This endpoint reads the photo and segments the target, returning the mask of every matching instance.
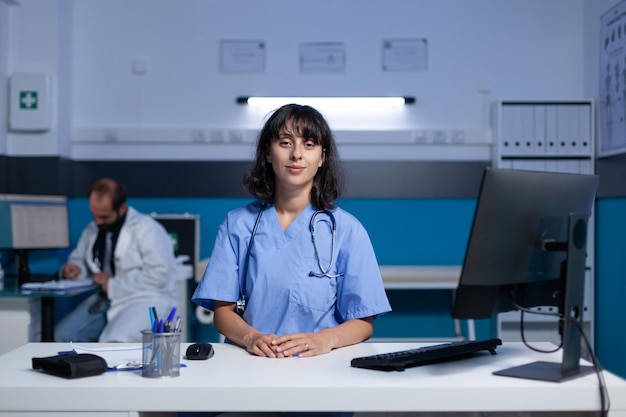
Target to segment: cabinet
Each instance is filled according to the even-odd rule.
[[[4,336],[0,340],[0,355],[34,340],[29,340],[29,331],[31,327],[31,306],[33,301],[39,301],[26,298],[9,297],[7,292],[6,296],[0,293],[0,314],[2,317],[0,324],[0,330]]]
[[[594,174],[594,116],[593,102],[589,100],[581,101],[499,101],[494,104],[492,121],[494,136],[493,157],[492,166],[500,168],[587,174]],[[594,222],[592,213],[588,223],[587,256],[587,265],[583,314],[583,325],[589,340],[593,343],[594,331]],[[524,314],[524,335],[528,341],[550,341],[558,343],[560,339],[557,330],[558,322],[552,317]],[[498,337],[506,341],[521,341],[520,312],[508,312],[497,315]]]

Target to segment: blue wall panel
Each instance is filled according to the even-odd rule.
[[[462,264],[475,206],[475,199],[350,199],[340,201],[340,206],[355,215],[365,226],[373,243],[379,263],[383,265],[458,265]]]
[[[370,235],[380,265],[458,265],[462,263],[475,205],[475,199],[344,199],[339,202],[340,206],[353,214],[364,224]],[[381,318],[376,322],[375,337],[450,337],[454,335],[450,311],[452,299],[450,291],[395,291],[388,291],[394,312]],[[218,226],[229,210],[247,203],[250,199],[240,198],[130,198],[128,203],[143,213],[187,213],[200,215],[201,241],[200,258],[210,257]],[[74,197],[70,202],[71,230],[70,234],[72,243],[76,242],[85,224],[91,220],[87,199]],[[200,326],[195,328],[195,339],[215,339],[215,332],[208,326],[204,329]],[[492,331],[489,326],[483,326],[481,333]]]
[[[339,202],[340,206],[355,215],[364,225],[369,233],[375,249],[379,263],[383,265],[458,265],[462,263],[475,206],[475,199],[346,199]],[[212,199],[190,198],[130,198],[128,203],[143,213],[187,213],[200,215],[201,239],[200,258],[209,258],[218,227],[228,211],[245,204],[251,200],[243,198],[218,198]],[[83,198],[69,199],[69,210],[71,221],[70,239],[74,245],[82,229],[91,219],[87,200]]]
[[[606,368],[622,377],[626,377],[626,363],[622,346],[626,346],[626,334],[625,330],[626,316],[626,311],[623,307],[626,296],[626,265],[624,261],[626,253],[626,198],[605,198],[597,201],[596,208],[596,263],[595,322],[596,352],[601,364]]]

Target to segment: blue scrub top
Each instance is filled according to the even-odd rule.
[[[263,213],[251,249],[246,284],[247,304],[243,319],[260,332],[280,335],[301,332],[315,332],[335,326],[350,319],[376,316],[391,311],[374,251],[366,230],[354,216],[339,208],[332,211],[336,221],[335,262],[331,274],[344,274],[336,278],[310,276],[309,272],[321,273],[308,225],[315,210],[310,204],[283,233],[274,205],[270,205]],[[234,302],[239,298],[239,289],[243,279],[245,259],[252,231],[262,203],[257,201],[229,212],[220,226],[208,267],[192,298],[193,302],[210,310],[214,310],[214,300]],[[315,217],[315,239],[322,267],[327,270],[331,261],[332,234],[329,215],[321,213]]]

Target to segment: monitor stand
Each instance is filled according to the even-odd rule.
[[[494,375],[514,377],[520,378],[546,381],[551,382],[561,382],[583,376],[594,372],[594,366],[580,366],[578,370],[564,371],[561,363],[540,361],[539,361],[494,372]]]
[[[559,309],[563,315],[562,320],[563,325],[562,329],[563,351],[562,362],[558,363],[539,361],[495,372],[494,375],[507,376],[555,382],[560,382],[589,374],[596,369],[592,366],[583,366],[579,364],[581,355],[582,323],[582,318],[585,278],[586,238],[588,215],[582,214],[570,214],[568,225],[568,239],[565,246],[567,253],[562,279],[565,284],[563,307]]]

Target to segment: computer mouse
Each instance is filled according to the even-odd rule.
[[[189,345],[186,351],[186,359],[191,360],[206,360],[214,356],[214,351],[213,346],[209,343],[194,343]]]

